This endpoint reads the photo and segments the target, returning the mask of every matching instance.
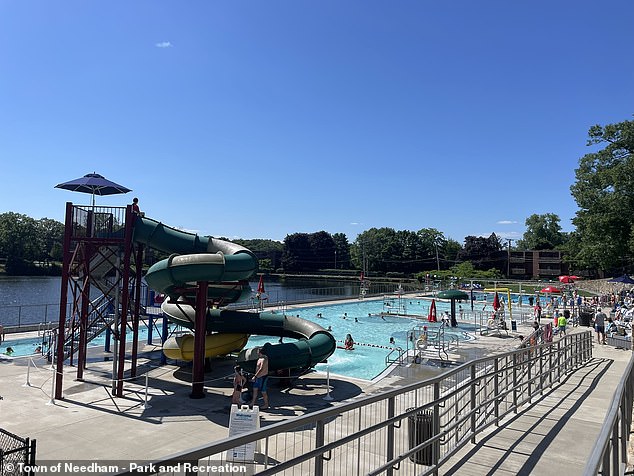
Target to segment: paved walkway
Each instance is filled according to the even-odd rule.
[[[523,408],[517,415],[507,417],[499,427],[490,429],[487,433],[479,436],[476,444],[469,444],[442,467],[442,474],[466,476],[473,475],[553,475],[562,476],[582,474],[601,429],[609,406],[632,352],[594,343],[592,360],[563,379],[561,384]]]

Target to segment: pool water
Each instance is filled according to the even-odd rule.
[[[386,369],[385,358],[394,347],[406,348],[408,333],[418,326],[424,325],[428,326],[430,334],[441,326],[441,322],[429,323],[427,317],[431,301],[424,299],[405,298],[397,299],[392,297],[379,300],[368,300],[289,309],[286,313],[317,323],[326,329],[330,328],[339,346],[343,346],[343,342],[347,334],[351,334],[356,344],[353,351],[338,348],[326,363],[318,364],[315,369],[349,377],[370,380],[381,374]],[[446,328],[447,337],[456,336],[465,340],[469,337],[465,334],[474,331],[474,325],[460,322],[458,328]],[[248,347],[260,346],[267,342],[275,345],[277,338],[267,336],[254,336],[249,339]],[[438,320],[443,312],[450,309],[449,303],[436,302]],[[395,315],[405,310],[408,315],[420,316],[422,318],[403,317]],[[395,344],[390,344],[390,337],[394,338]],[[466,311],[469,304],[461,304]]]
[[[355,378],[370,380],[382,373],[386,369],[385,359],[388,353],[395,347],[407,348],[407,334],[417,326],[427,325],[431,334],[441,323],[429,323],[426,318],[431,301],[425,299],[395,298],[389,297],[381,300],[367,300],[287,309],[286,314],[295,316],[312,321],[331,331],[337,342],[341,347],[347,334],[351,334],[356,344],[353,351],[348,351],[338,348],[326,363],[318,364],[315,369]],[[41,337],[37,338],[8,340],[0,344],[0,354],[5,354],[7,347],[13,347],[13,357],[33,355],[38,346],[42,346],[45,353],[48,349],[48,341]],[[446,335],[467,339],[466,333],[473,332],[473,324],[467,324],[459,321],[459,327],[446,329]],[[260,346],[267,342],[277,343],[276,337],[254,335],[249,340],[247,347]],[[90,347],[103,347],[105,343],[105,333],[90,342]],[[139,341],[147,342],[148,328],[142,324],[139,329]],[[436,302],[438,318],[444,311],[449,309],[449,303]],[[422,316],[421,318],[403,317],[395,314],[405,312],[410,315]],[[160,335],[153,329],[154,343],[160,343]],[[390,338],[394,338],[394,344],[390,344]]]

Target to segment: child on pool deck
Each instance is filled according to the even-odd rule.
[[[232,404],[240,405],[242,403],[240,400],[242,393],[243,388],[245,387],[246,381],[246,377],[242,373],[242,368],[237,364],[234,368],[233,390],[232,399]]]

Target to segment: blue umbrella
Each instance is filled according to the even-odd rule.
[[[101,175],[96,173],[92,173],[84,175],[83,177],[56,185],[55,188],[59,188],[72,191],[87,193],[92,194],[92,205],[94,208],[95,202],[95,195],[103,195],[124,194],[129,192],[132,190],[107,179]]]

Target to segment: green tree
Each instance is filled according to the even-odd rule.
[[[570,188],[579,208],[573,221],[576,228],[569,251],[573,255],[569,258],[576,268],[585,267],[608,271],[613,270],[631,270],[634,247],[634,216],[631,212],[634,208],[634,120],[604,126],[596,125],[589,129],[588,146],[600,146],[604,148],[584,155],[579,162],[579,167],[575,170],[576,181]]]
[[[38,233],[38,237],[39,255],[37,259],[42,261],[57,260],[61,260],[62,256],[61,252],[62,248],[64,233],[64,224],[56,220],[46,218],[42,218],[36,222]]]
[[[309,270],[316,270],[330,268],[330,269],[334,268],[336,244],[331,234],[322,230],[318,232],[309,234],[309,240],[311,251],[311,262],[306,264]]]
[[[286,272],[298,272],[306,270],[306,265],[312,261],[311,249],[309,235],[306,233],[295,233],[286,236],[284,240],[284,250],[282,256],[282,266]]]
[[[481,270],[485,270],[493,268],[502,271],[506,268],[507,254],[502,249],[501,243],[494,232],[487,238],[484,237],[470,236],[465,237],[465,245],[458,255],[458,261],[471,261],[476,269]]]
[[[350,269],[351,265],[350,245],[347,236],[343,233],[336,233],[332,235],[332,236],[335,243],[336,261],[334,268],[337,269]]]
[[[556,249],[566,242],[566,234],[561,231],[561,226],[559,225],[560,219],[558,215],[551,213],[545,214],[533,214],[527,218],[525,222],[526,230],[523,235],[523,239],[517,242],[517,248],[524,250],[545,250]]]
[[[16,259],[21,260],[32,261],[39,258],[41,245],[40,244],[37,224],[35,220],[25,215],[12,212],[0,214],[0,255],[10,260]]]

